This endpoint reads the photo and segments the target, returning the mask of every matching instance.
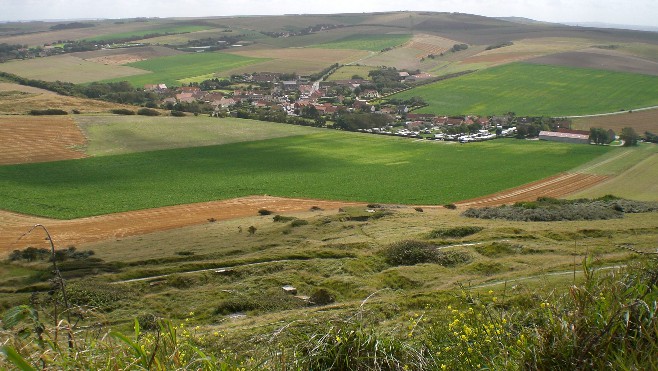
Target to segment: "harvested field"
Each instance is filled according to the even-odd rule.
[[[23,238],[19,238],[36,224],[42,224],[46,226],[56,244],[64,241],[70,245],[113,239],[206,223],[212,218],[216,220],[225,220],[258,215],[258,210],[265,209],[279,213],[308,211],[314,206],[327,210],[335,210],[341,207],[359,204],[349,202],[312,200],[308,199],[291,199],[263,196],[252,196],[228,200],[175,206],[105,215],[64,221],[21,215],[0,210],[0,255],[4,255],[13,250],[33,246],[41,246],[44,242],[43,234],[36,232]]]
[[[82,158],[86,155],[79,149],[87,143],[85,138],[71,118],[58,116],[60,117],[0,117],[0,165],[42,162]]]
[[[612,129],[619,134],[624,127],[633,127],[638,134],[642,134],[647,131],[654,133],[658,133],[658,109],[650,109],[648,110],[634,111],[629,113],[628,111],[620,112],[617,114],[612,114],[600,116],[576,118],[572,119],[572,128],[580,130],[588,130],[593,127],[608,129]]]
[[[264,49],[232,51],[229,53],[252,58],[268,58],[280,60],[293,60],[304,61],[323,62],[328,65],[338,62],[348,62],[369,54],[363,51],[334,49],[330,50],[326,49],[310,48],[287,48],[285,49]]]
[[[119,78],[148,73],[147,71],[132,67],[126,66],[107,66],[103,64],[91,62],[71,55],[59,55],[50,57],[19,61],[14,61],[0,64],[0,70],[28,78],[49,81],[63,81],[75,83],[83,83],[102,80],[104,79]]]
[[[568,173],[564,173],[541,180],[490,195],[454,203],[461,208],[495,206],[524,201],[533,201],[540,197],[546,197],[559,198],[584,189],[591,187],[608,179],[608,177],[599,175],[590,174]]]
[[[71,55],[91,62],[104,64],[121,65],[129,63],[161,57],[183,54],[184,53],[170,48],[158,46],[147,46],[143,47],[139,47],[114,49],[108,49],[95,51],[75,53]]]
[[[658,76],[658,62],[632,56],[613,50],[608,50],[593,48],[585,49],[585,50],[561,53],[541,57],[528,60],[529,63],[543,64],[576,67],[593,68],[613,71],[637,73]]]

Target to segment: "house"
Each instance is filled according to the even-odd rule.
[[[408,113],[406,116],[407,119],[411,121],[431,122],[434,120],[435,116],[434,114],[424,114]]]
[[[451,117],[447,118],[445,125],[450,126],[459,126],[463,124],[464,123],[464,119],[462,118],[456,118]]]
[[[362,99],[367,99],[367,100],[371,99],[375,99],[380,97],[380,95],[378,91],[373,89],[366,89],[358,96]]]
[[[281,86],[284,91],[294,91],[298,89],[298,85],[297,81],[291,80],[289,81],[283,81],[281,82]]]
[[[193,86],[190,86],[186,87],[181,87],[180,90],[181,93],[192,93],[192,94],[201,92],[201,90],[199,87]]]
[[[192,93],[191,93],[185,92],[187,93],[182,93],[176,94],[176,96],[175,97],[178,102],[187,103],[191,103],[195,101],[196,101]]]
[[[566,133],[547,131],[541,131],[539,134],[539,139],[542,140],[561,142],[581,144],[589,144],[589,135],[579,134]]]

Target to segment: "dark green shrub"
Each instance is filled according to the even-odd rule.
[[[260,209],[259,211],[258,209],[258,214],[262,216],[271,215],[273,212],[269,210],[265,209]]]
[[[292,226],[290,227],[297,227],[305,225],[307,225],[310,223],[306,220],[300,219],[296,219],[292,221],[290,225]]]
[[[433,239],[438,238],[460,238],[472,235],[481,231],[485,228],[481,227],[475,226],[463,226],[461,227],[447,228],[437,229],[430,232],[429,237]]]
[[[456,205],[451,203],[452,204],[445,204],[443,207],[447,209],[453,210],[457,208],[457,206]]]
[[[30,110],[29,113],[31,115],[68,115],[68,112],[60,109],[45,109],[43,110]]]
[[[472,256],[467,252],[455,251],[441,250],[437,252],[436,262],[440,265],[446,267],[454,267],[458,265],[468,263],[472,260]]]
[[[139,108],[137,112],[138,115],[151,116],[159,116],[160,114],[160,112],[156,110],[148,108]]]
[[[475,247],[476,252],[480,254],[491,258],[498,257],[515,254],[521,252],[522,246],[517,244],[511,244],[507,242],[495,242],[485,245],[480,245]]]
[[[437,259],[436,245],[424,241],[406,240],[390,244],[383,252],[384,256],[387,263],[394,266],[405,265],[413,265],[423,263],[435,263]]]
[[[312,293],[309,298],[309,302],[314,305],[326,305],[335,302],[336,295],[327,289],[323,288],[319,288]]]
[[[172,110],[170,113],[171,116],[178,117],[183,117],[187,115],[184,113],[185,112]]]
[[[110,112],[114,114],[125,115],[135,115],[135,111],[128,109],[123,108],[119,109],[112,109]]]
[[[279,215],[275,215],[273,219],[274,222],[279,222],[284,223],[295,220],[297,218],[292,217]]]

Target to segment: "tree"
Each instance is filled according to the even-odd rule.
[[[633,128],[629,127],[624,127],[621,132],[620,139],[624,142],[623,146],[633,146],[637,145],[639,137],[638,135]]]
[[[595,144],[600,145],[607,144],[610,142],[609,137],[609,133],[605,130],[601,128],[591,128],[590,130],[589,141]]]

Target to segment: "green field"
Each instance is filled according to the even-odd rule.
[[[136,37],[142,37],[151,34],[175,34],[195,32],[206,30],[211,28],[210,26],[190,25],[172,25],[152,29],[142,30],[101,35],[86,39],[86,41],[109,41],[118,40]]]
[[[327,81],[346,80],[352,79],[353,75],[357,75],[367,79],[369,72],[377,68],[370,66],[355,66],[350,65],[348,66],[343,66],[338,69],[332,74],[328,77]]]
[[[226,53],[214,52],[212,53],[201,53],[183,54],[152,59],[128,64],[130,66],[145,70],[152,71],[152,73],[110,80],[107,81],[127,81],[136,86],[141,86],[148,84],[164,83],[168,85],[180,85],[179,79],[184,79],[214,73],[218,73],[260,62],[267,60],[260,58],[250,58]]]
[[[335,41],[315,45],[312,47],[328,49],[350,49],[372,51],[380,51],[386,48],[391,48],[403,44],[411,39],[412,35],[408,34],[367,34],[365,35],[351,35]]]
[[[416,112],[421,113],[432,113],[452,115],[467,114],[493,115],[512,111],[518,115],[551,116],[579,115],[612,112],[656,105],[658,104],[658,77],[654,76],[589,69],[514,63],[492,68],[458,78],[423,86],[394,96],[395,98],[406,99],[415,96],[422,96],[429,105]]]
[[[296,135],[315,133],[320,129],[307,127],[243,119],[227,118],[220,119],[205,116],[169,117],[123,116],[116,115],[106,116],[85,116],[79,115],[74,117],[76,123],[83,131],[88,141],[86,153],[93,156],[101,156],[177,148],[204,146],[268,139]]]
[[[385,138],[359,134],[327,131],[317,134],[224,145],[148,152],[47,163],[0,167],[0,208],[24,213],[60,218],[72,218],[123,211],[262,194],[278,196],[414,204],[441,204],[488,194],[542,178],[580,165],[610,150],[606,147],[505,140],[463,146],[435,143],[416,143],[398,138]]]

